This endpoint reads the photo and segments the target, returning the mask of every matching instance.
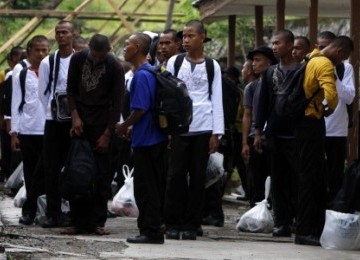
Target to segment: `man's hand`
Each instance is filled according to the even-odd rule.
[[[16,152],[20,151],[20,141],[17,135],[18,134],[13,133],[12,135],[11,133],[11,145],[12,151]]]
[[[243,144],[242,149],[242,156],[245,161],[248,161],[250,157],[250,149],[248,144]]]
[[[262,148],[261,139],[261,135],[260,135],[256,133],[255,134],[254,143],[254,147],[256,151],[260,154],[263,152]]]
[[[78,136],[81,136],[83,133],[83,123],[76,110],[75,109],[72,113],[72,127],[70,131],[70,135],[74,134]]]
[[[111,135],[109,134],[102,134],[99,138],[96,143],[95,150],[96,151],[100,153],[104,153],[108,151],[109,147],[110,139],[111,139]]]
[[[217,135],[213,135],[210,137],[209,146],[209,154],[215,153],[217,151],[219,144],[219,139]]]
[[[118,137],[128,140],[130,140],[131,137],[132,129],[128,127],[123,123],[121,124],[116,124],[115,127],[115,133],[116,133]]]

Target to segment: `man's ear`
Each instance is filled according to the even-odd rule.
[[[202,40],[202,42],[204,42],[206,37],[205,33],[201,33],[200,36],[200,37]]]

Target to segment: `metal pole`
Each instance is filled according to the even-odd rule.
[[[169,0],[169,5],[167,15],[167,20],[165,26],[165,30],[170,29],[172,25],[172,19],[173,13],[175,2],[175,0]]]

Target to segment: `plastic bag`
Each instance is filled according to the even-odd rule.
[[[134,194],[133,177],[132,178],[133,168],[130,172],[128,165],[123,165],[123,173],[125,180],[124,179],[124,184],[119,191],[115,196],[113,199],[111,206],[110,211],[115,214],[121,216],[134,217],[138,217],[139,213],[135,200]]]
[[[224,174],[224,170],[223,165],[224,158],[223,154],[219,153],[220,152],[217,152],[210,154],[207,165],[206,176],[205,188],[207,188],[218,181]]]
[[[36,223],[42,223],[42,221],[41,220],[45,218],[46,220],[46,210],[47,206],[46,195],[44,194],[40,196],[39,196],[37,200],[37,210],[35,220]],[[67,214],[70,212],[70,208],[68,200],[62,199],[61,206],[61,210],[63,214]]]
[[[326,210],[326,216],[325,225],[320,240],[321,246],[326,249],[334,249],[345,250],[343,249],[351,250],[360,249],[360,216],[355,214],[343,213],[338,212],[331,210]]]
[[[23,177],[24,173],[23,172],[23,162],[21,162],[13,172],[5,184],[5,188],[12,189],[19,189],[23,184]]]
[[[235,228],[239,231],[258,233],[269,233],[273,231],[274,223],[272,215],[268,208],[268,203],[267,199],[269,195],[270,187],[270,177],[267,177],[265,184],[265,199],[262,201],[257,203],[257,205],[252,208],[248,211],[242,215]]]
[[[24,184],[19,190],[14,198],[14,206],[17,207],[21,208],[26,200],[26,189]]]

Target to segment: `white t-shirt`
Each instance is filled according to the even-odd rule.
[[[219,64],[213,60],[214,64],[214,77],[212,87],[212,94],[209,100],[209,87],[205,63],[205,61],[199,64],[196,64],[192,71],[192,65],[185,57],[178,73],[177,77],[185,82],[190,96],[193,102],[193,119],[189,129],[189,133],[193,133],[207,131],[211,131],[213,134],[224,135],[224,119],[222,99],[222,87],[221,72]],[[174,63],[177,56],[172,56],[167,63],[167,70],[174,75]]]
[[[348,125],[349,119],[346,105],[351,104],[355,96],[355,90],[353,69],[352,65],[346,62],[344,63],[345,67],[344,76],[342,80],[336,79],[336,86],[338,97],[338,103],[336,108],[334,112],[329,116],[325,117],[326,129],[326,136],[348,137]]]
[[[50,104],[53,97],[54,83],[55,79],[55,75],[56,57],[58,54],[58,49],[55,53],[54,62],[53,76],[53,80],[51,86],[51,91],[45,95],[44,93],[46,90],[49,80],[50,67],[49,60],[49,56],[45,57],[41,62],[39,69],[39,95],[40,101],[46,114],[46,119],[51,120],[53,119],[51,115]],[[67,87],[67,82],[68,70],[72,54],[65,58],[60,58],[60,65],[56,87],[56,92],[65,92]]]
[[[38,77],[34,71],[28,69],[26,74],[25,83],[25,97],[24,95],[25,104],[23,105],[22,112],[19,111],[19,107],[22,101],[22,93],[20,83],[20,73],[13,77],[13,84],[11,107],[11,129],[10,133],[16,132],[17,133],[29,135],[44,135],[45,114],[38,97]]]

